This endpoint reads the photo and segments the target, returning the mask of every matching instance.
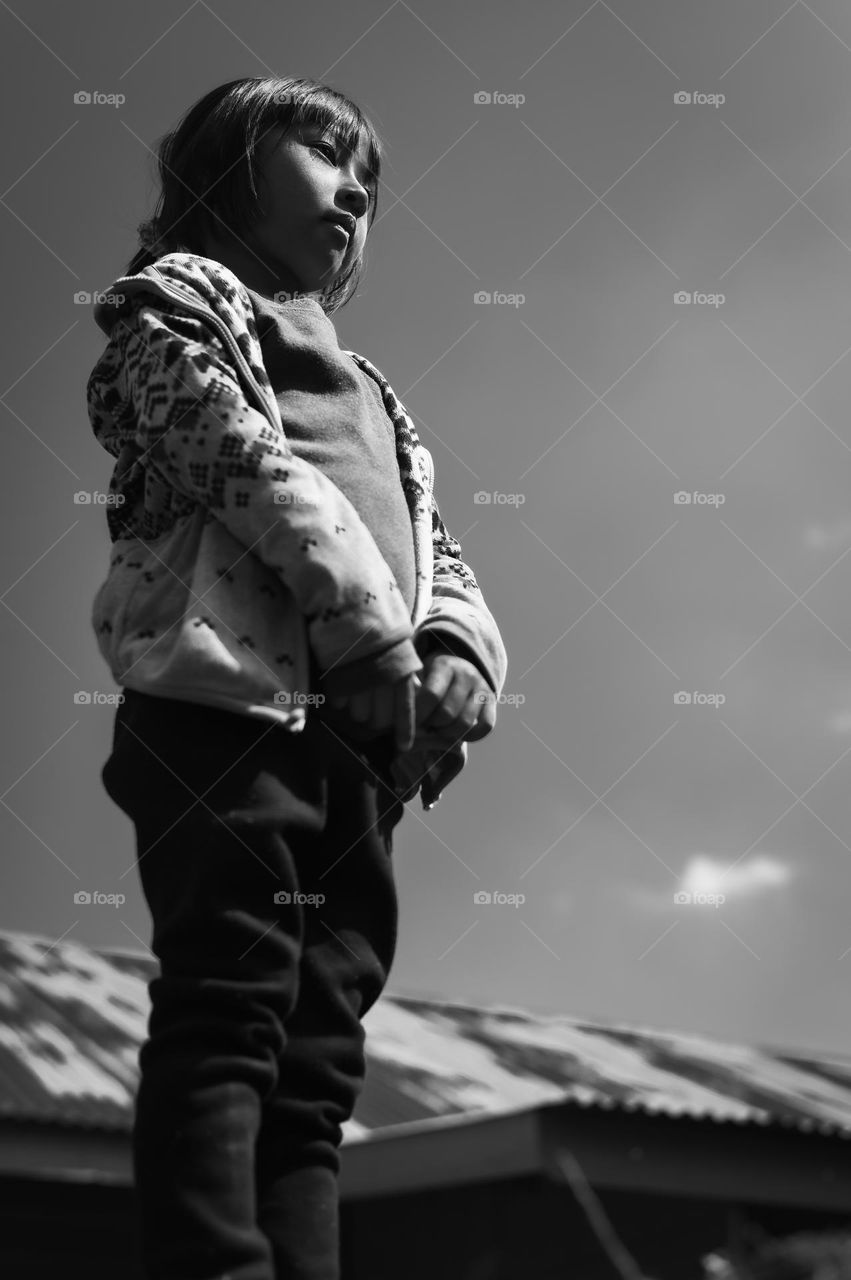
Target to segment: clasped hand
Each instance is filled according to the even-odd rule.
[[[490,733],[495,723],[496,698],[474,663],[456,655],[433,651],[423,658],[422,679],[415,673],[389,685],[382,685],[348,695],[328,696],[329,705],[344,709],[361,727],[373,730],[377,734],[391,730],[399,753],[409,752],[426,740],[437,747],[442,744],[447,748],[458,740],[476,741]]]

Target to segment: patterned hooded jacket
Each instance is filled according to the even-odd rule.
[[[415,601],[410,614],[384,557],[352,503],[322,471],[292,452],[264,363],[250,298],[237,276],[216,260],[185,253],[170,253],[135,275],[118,277],[95,306],[95,321],[110,340],[86,383],[88,413],[96,439],[117,460],[110,483],[107,522],[112,545],[107,576],[94,598],[91,617],[99,649],[117,683],[127,688],[260,716],[296,732],[304,729],[312,674],[328,693],[349,691],[346,669],[371,656],[410,650],[412,671],[422,666],[410,641],[427,631],[474,662],[497,696],[504,685],[508,658],[497,626],[435,503],[433,457],[419,440],[413,422],[381,373],[356,352],[343,352],[376,381],[394,430],[400,477],[411,519],[416,577]],[[446,751],[421,784],[423,807],[430,808],[467,762],[466,741]]]

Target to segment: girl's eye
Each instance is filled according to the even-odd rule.
[[[311,144],[311,148],[322,153],[327,153],[335,164],[337,163],[337,153],[335,148],[329,143],[320,142]],[[370,202],[375,199],[375,192],[370,188],[366,188]]]

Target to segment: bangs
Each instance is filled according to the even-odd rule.
[[[381,167],[380,142],[371,124],[353,103],[328,88],[305,88],[302,93],[291,90],[283,96],[289,100],[280,104],[284,109],[275,111],[275,120],[283,125],[315,125],[331,133],[335,139],[350,155],[365,147],[368,170],[367,184],[373,191],[377,190]]]

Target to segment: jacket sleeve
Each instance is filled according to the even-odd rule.
[[[178,492],[198,501],[251,553],[276,572],[294,597],[307,625],[309,642],[327,692],[346,692],[346,664],[377,658],[376,678],[387,682],[423,667],[414,647],[412,621],[394,576],[352,503],[321,470],[294,454],[282,430],[248,402],[231,355],[212,325],[164,300],[145,294],[126,321],[120,320],[122,388],[132,420],[133,440],[143,466],[155,468]]]
[[[442,519],[434,493],[434,465],[430,452],[426,450],[430,470],[433,561],[434,567],[433,600],[429,611],[417,630],[416,641],[418,652],[425,654],[432,648],[439,648],[465,658],[474,664],[497,696],[502,692],[507,672],[507,654],[496,622],[486,604],[473,572],[463,559],[461,545],[451,534]]]

